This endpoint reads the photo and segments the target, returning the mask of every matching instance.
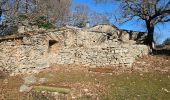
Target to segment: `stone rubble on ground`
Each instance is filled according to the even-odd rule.
[[[32,87],[33,86],[29,86],[24,84],[20,86],[20,90],[18,91],[23,92],[27,92],[31,91]]]
[[[20,90],[18,91],[23,92],[29,92],[33,87],[31,86],[37,82],[37,78],[33,75],[28,75],[30,76],[27,76],[23,78],[24,82],[24,84],[20,86]]]
[[[32,84],[36,83],[37,79],[35,76],[31,75],[27,76],[23,78],[24,82],[24,84],[28,85],[32,85]]]

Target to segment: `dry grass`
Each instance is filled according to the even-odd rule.
[[[88,67],[84,67],[80,65],[53,65],[51,68],[36,75],[37,78],[45,78],[48,80],[42,84],[38,82],[34,86],[42,86],[44,87],[38,87],[38,90],[57,91],[66,91],[62,89],[69,88],[70,92],[69,91],[70,96],[78,100],[121,100],[127,99],[132,100],[169,100],[170,96],[170,69],[169,71],[170,65],[170,57],[160,56],[150,56],[139,59],[131,70],[116,69],[108,66],[104,68],[89,69]],[[0,100],[33,100],[27,95],[31,93],[19,93],[19,88],[23,83],[22,76],[16,76],[14,77],[6,77],[0,78]],[[43,98],[40,100],[47,100],[47,98],[42,95],[34,95],[39,97],[38,99]],[[66,99],[58,99],[61,100],[68,100]]]

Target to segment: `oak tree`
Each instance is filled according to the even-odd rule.
[[[147,38],[145,42],[147,44],[152,48],[152,42],[154,42],[153,34],[154,34],[155,25],[159,24],[160,23],[165,23],[170,21],[170,0],[96,0],[96,3],[113,3],[117,1],[120,3],[121,7],[120,9],[121,13],[122,16],[120,17],[124,19],[124,22],[126,22],[133,19],[135,17],[137,17],[145,22],[147,31],[148,33]]]

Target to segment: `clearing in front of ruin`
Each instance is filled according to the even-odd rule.
[[[89,69],[88,67],[83,67],[79,65],[54,65],[47,70],[35,75],[39,79],[45,79],[44,82],[37,81],[33,86],[43,86],[62,87],[66,87],[70,89],[70,97],[75,98],[75,100],[98,100],[96,99],[103,100],[122,100],[127,99],[132,100],[168,100],[170,97],[170,57],[160,56],[149,56],[138,60],[134,65],[134,68],[126,70],[121,69],[116,69],[108,67],[106,68],[93,68]],[[23,84],[23,80],[22,76],[9,77],[1,75],[0,80],[0,100],[29,100],[34,98],[27,95],[31,93],[19,93],[19,87]],[[41,100],[48,100],[46,98]],[[52,88],[47,88],[50,89]]]

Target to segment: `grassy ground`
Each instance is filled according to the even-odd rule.
[[[169,57],[167,58],[157,57],[159,58],[155,58],[155,61],[146,62],[146,65],[142,63],[143,68],[147,68],[145,66],[154,68],[154,66],[149,63],[153,63],[157,62],[154,69],[151,72],[150,70],[146,72],[139,71],[134,70],[136,71],[129,72],[129,71],[118,74],[113,73],[107,70],[106,71],[110,73],[105,73],[105,71],[102,72],[95,72],[89,71],[89,69],[81,66],[75,65],[68,65],[70,66],[65,65],[61,66],[55,65],[49,69],[40,73],[36,75],[35,76],[39,78],[44,78],[48,80],[43,83],[41,83],[37,82],[35,85],[47,86],[51,86],[68,87],[71,89],[71,96],[77,100],[98,100],[96,99],[103,100],[169,100],[170,98],[170,70],[167,69],[170,68],[170,62]],[[19,87],[22,83],[23,85],[22,76],[17,76],[15,77],[0,77],[0,98],[2,98],[2,100],[29,100],[28,93],[18,93]],[[157,60],[162,61],[158,63]],[[162,70],[158,70],[159,67]],[[152,60],[154,60],[153,57]],[[165,70],[162,69],[165,68]],[[120,71],[115,71],[118,72]]]
[[[50,80],[47,82],[52,83],[56,83],[60,82],[69,84],[73,84],[80,83],[81,85],[85,85],[91,83],[90,87],[89,85],[90,88],[86,87],[88,89],[97,92],[99,95],[101,100],[126,100],[124,99],[133,100],[168,100],[170,97],[170,73],[155,72],[142,74],[138,73],[124,74],[118,75],[114,75],[104,74],[105,75],[94,74],[96,75],[92,74],[86,75],[85,73],[81,73],[77,72],[75,75],[75,73],[71,73],[63,74],[60,73],[52,74],[56,77],[51,77],[44,75]],[[99,88],[96,89],[98,90],[93,90],[92,86],[95,84],[96,84],[103,85],[101,86],[105,89]],[[94,92],[90,93],[93,94],[93,93]]]

